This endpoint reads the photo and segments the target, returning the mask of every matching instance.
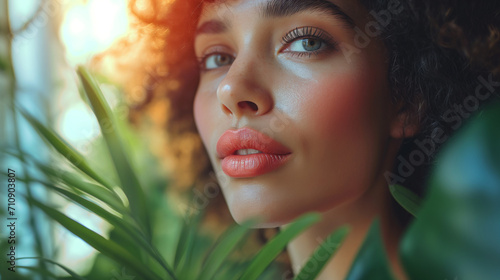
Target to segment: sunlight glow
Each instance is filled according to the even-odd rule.
[[[58,121],[58,129],[64,138],[73,145],[78,148],[87,145],[97,137],[100,133],[99,127],[95,118],[88,107],[82,103],[77,103],[68,108],[60,117]]]
[[[66,48],[68,61],[73,66],[87,61],[93,55],[103,51],[110,47],[115,40],[127,33],[129,24],[127,16],[127,1],[121,0],[90,0],[85,4],[78,4],[71,7],[66,13],[60,29],[61,40]]]

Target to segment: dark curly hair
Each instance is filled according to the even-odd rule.
[[[410,112],[411,122],[418,121],[419,131],[415,136],[405,140],[401,148],[391,179],[412,189],[419,194],[423,193],[426,180],[436,154],[444,141],[452,135],[466,119],[494,94],[476,97],[479,82],[497,77],[500,70],[500,2],[496,1],[481,2],[453,0],[441,1],[412,1],[360,0],[370,11],[380,11],[386,9],[393,2],[400,2],[401,10],[382,31],[380,35],[389,51],[389,71],[388,75],[392,88],[394,100],[403,104],[403,109]],[[400,166],[406,162],[413,165],[414,170],[408,170],[409,166]]]
[[[479,81],[497,77],[500,72],[500,2],[496,1],[481,2],[454,0],[439,1],[425,0],[421,1],[387,0],[360,0],[367,9],[375,13],[386,10],[392,5],[399,4],[399,13],[391,15],[390,21],[381,31],[380,35],[389,51],[389,71],[388,75],[392,90],[394,101],[403,104],[402,108],[410,113],[408,122],[417,122],[419,129],[417,134],[403,142],[393,170],[385,179],[404,185],[422,196],[429,170],[440,147],[461,125],[463,121],[496,93],[479,98],[475,96]],[[402,221],[409,221],[409,215],[403,211],[394,211]]]
[[[405,140],[401,147],[396,165],[386,178],[421,193],[430,167],[441,143],[455,132],[462,122],[494,94],[475,99],[476,90],[481,83],[496,80],[500,72],[500,1],[485,1],[481,2],[453,0],[436,1],[428,0],[359,0],[375,19],[380,13],[397,4],[399,8],[398,13],[392,13],[386,24],[379,24],[380,34],[389,52],[389,68],[388,77],[392,90],[394,102],[401,105],[401,110],[409,111],[408,124],[419,126],[417,134]],[[193,121],[192,105],[198,81],[198,68],[193,48],[194,31],[204,2],[214,2],[214,0],[156,0],[144,1],[130,0],[129,8],[133,19],[132,26],[133,33],[107,53],[117,54],[116,64],[130,101],[131,121],[138,124],[148,119],[157,140],[156,153],[167,162],[166,166],[177,180],[177,184],[182,189],[193,186],[201,192],[204,187],[216,180],[210,173],[211,168]],[[209,211],[216,213],[213,217],[231,220],[220,196],[211,201]],[[396,211],[404,222],[409,219],[403,211]],[[128,54],[124,60],[119,60],[125,49]],[[412,164],[410,171],[408,165],[401,167],[401,163]],[[165,132],[162,137],[157,136],[159,131]]]

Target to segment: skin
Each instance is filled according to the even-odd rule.
[[[198,26],[213,20],[223,22],[228,28],[214,32],[199,34],[195,39],[195,51],[203,65],[214,69],[201,71],[199,84],[194,103],[195,121],[232,215],[238,223],[253,217],[263,218],[258,227],[285,227],[290,221],[307,212],[316,211],[323,214],[323,220],[306,231],[288,246],[294,269],[296,273],[312,252],[331,231],[345,223],[351,226],[349,237],[318,279],[343,279],[372,221],[376,216],[380,217],[389,257],[397,274],[402,278],[397,261],[397,244],[400,231],[388,208],[389,200],[388,188],[382,173],[391,168],[403,135],[405,116],[392,101],[387,76],[387,52],[382,41],[373,38],[368,46],[355,55],[347,57],[338,47],[321,47],[319,52],[312,54],[302,46],[302,39],[286,43],[281,38],[296,27],[309,26],[321,29],[338,43],[354,44],[355,31],[334,16],[322,12],[309,10],[288,16],[266,18],[262,16],[261,7],[270,0],[238,1],[205,5]],[[249,127],[266,134],[292,150],[291,159],[284,165],[270,173],[250,178],[232,178],[222,172],[221,161],[216,154],[216,143],[225,130]],[[368,21],[368,12],[356,1],[332,1],[341,8],[362,28]],[[411,135],[411,131],[405,130],[404,135]]]

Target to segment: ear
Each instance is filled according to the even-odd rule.
[[[413,137],[420,129],[420,121],[419,114],[408,108],[400,108],[394,117],[391,124],[390,133],[393,138],[397,139],[401,139]]]

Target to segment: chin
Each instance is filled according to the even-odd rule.
[[[283,207],[278,207],[274,204],[268,207],[254,203],[250,205],[241,202],[229,203],[229,209],[232,216],[236,223],[240,225],[251,219],[255,219],[256,223],[250,228],[273,228],[280,227],[289,223],[303,214],[310,212],[311,211],[297,211],[297,209],[291,209],[285,205],[279,205]]]

